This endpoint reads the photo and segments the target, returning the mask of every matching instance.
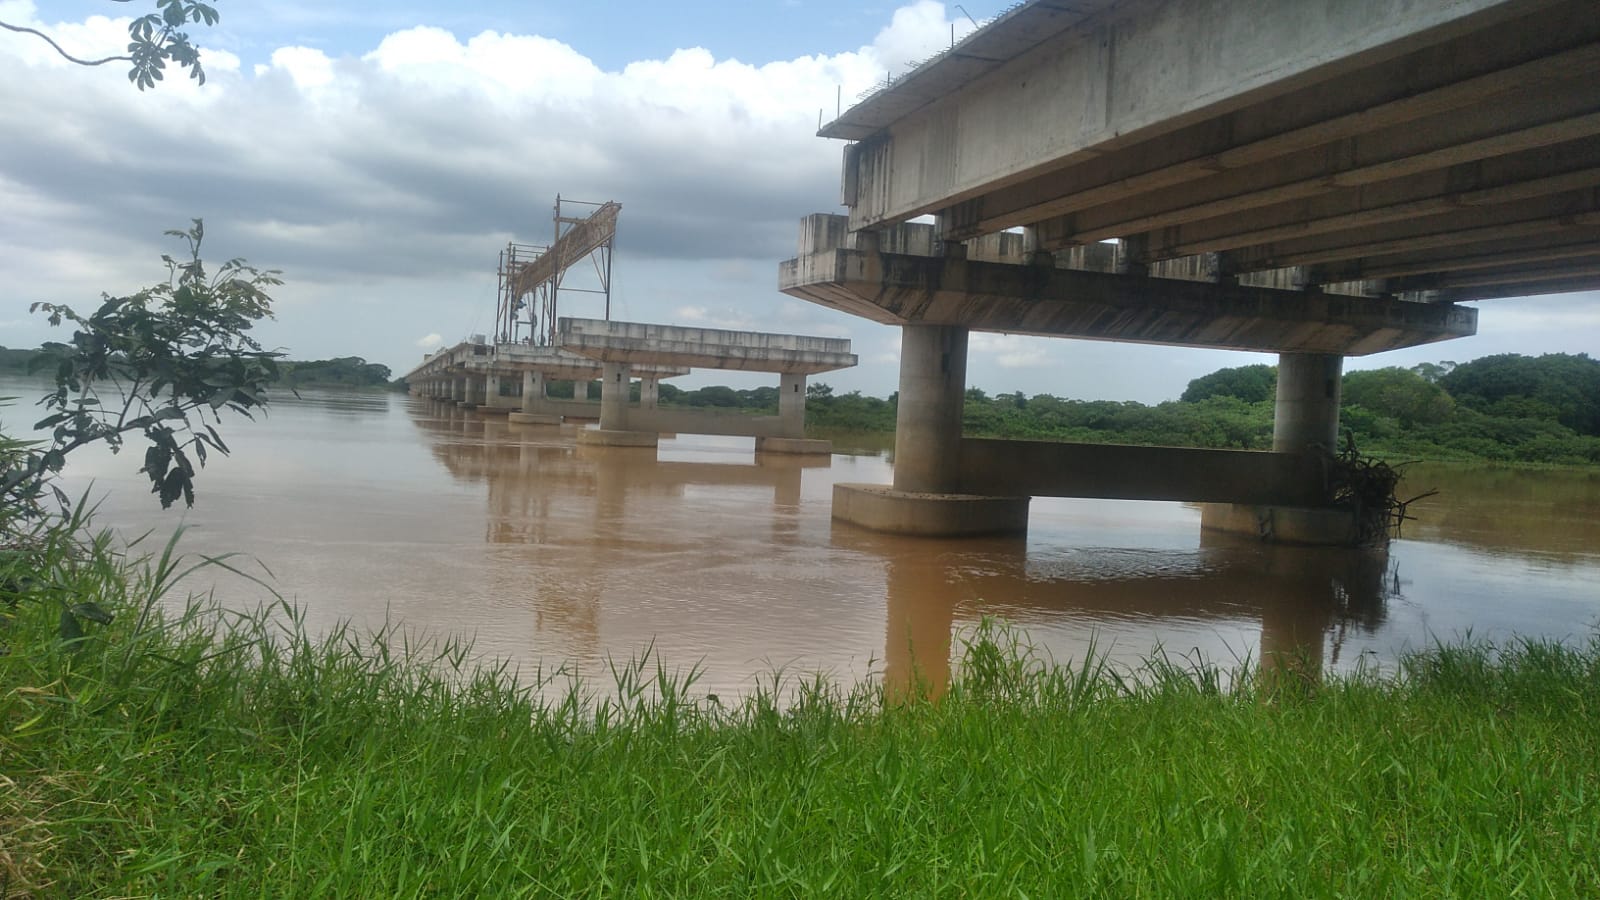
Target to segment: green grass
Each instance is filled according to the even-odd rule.
[[[1042,662],[1006,628],[984,627],[967,636],[955,681],[938,701],[890,696],[879,688],[769,678],[739,702],[713,702],[649,656],[615,668],[613,683],[588,696],[560,673],[519,680],[503,669],[476,669],[462,643],[410,644],[399,630],[364,637],[344,628],[314,640],[285,608],[253,618],[205,613],[199,602],[166,614],[157,600],[183,570],[173,553],[128,563],[106,541],[77,548],[46,541],[31,549],[30,580],[3,578],[16,603],[0,633],[0,895],[81,896],[1405,896],[1597,896],[1600,884],[1600,634],[1581,646],[1532,641],[1443,647],[1409,659],[1399,673],[1319,682],[1247,671],[1234,677],[1154,659],[1140,672]],[[60,609],[91,595],[117,618],[70,641],[60,638]]]

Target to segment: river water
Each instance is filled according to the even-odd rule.
[[[1516,634],[1588,639],[1600,619],[1600,472],[1543,472],[1437,465],[1411,467],[1407,487],[1441,493],[1412,507],[1419,519],[1385,552],[1274,547],[1200,530],[1198,508],[1180,503],[1035,499],[1027,537],[956,541],[883,536],[830,520],[831,486],[838,481],[888,483],[892,466],[882,452],[811,458],[756,456],[749,438],[664,437],[658,450],[577,447],[571,429],[516,424],[399,395],[307,392],[277,400],[262,421],[229,420],[220,427],[235,453],[212,461],[198,476],[195,508],[162,512],[137,473],[144,451],[75,453],[62,484],[101,499],[97,524],[162,538],[185,524],[181,548],[193,553],[241,552],[270,570],[274,585],[318,630],[344,619],[366,629],[391,621],[417,634],[470,636],[477,652],[528,669],[565,665],[590,674],[650,648],[672,668],[699,667],[701,689],[736,694],[772,671],[904,682],[913,670],[936,683],[947,677],[956,641],[986,616],[1009,620],[1056,660],[1080,659],[1090,647],[1128,665],[1155,652],[1227,666],[1288,650],[1333,671],[1392,663],[1403,651],[1469,635],[1495,640]],[[225,604],[249,608],[271,598],[247,580],[209,569],[189,589],[214,589]],[[10,430],[34,416],[26,402],[0,410]],[[40,386],[0,381],[0,395],[35,397]]]

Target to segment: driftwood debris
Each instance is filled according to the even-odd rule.
[[[1404,522],[1416,518],[1408,514],[1409,504],[1438,493],[1432,489],[1404,500],[1400,499],[1396,492],[1408,462],[1391,465],[1380,459],[1363,455],[1356,446],[1352,432],[1346,431],[1341,449],[1329,457],[1326,480],[1329,503],[1334,506],[1349,509],[1355,514],[1358,546],[1380,546],[1399,535]]]

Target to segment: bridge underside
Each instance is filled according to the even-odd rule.
[[[834,515],[876,527],[943,534],[1014,530],[1025,525],[1027,497],[1053,494],[1227,500],[1246,514],[1207,517],[1223,527],[1255,527],[1254,503],[1289,504],[1327,513],[1314,463],[1336,445],[1342,359],[1475,334],[1476,312],[1458,302],[1600,288],[1600,19],[1591,0],[1027,0],[846,111],[819,134],[846,140],[841,195],[849,216],[813,216],[803,224],[798,258],[780,265],[779,286],[787,294],[902,328],[894,486],[836,492]],[[1264,463],[1253,484],[1249,464],[1192,451],[1043,450],[1018,444],[980,446],[960,436],[968,334],[972,330],[1276,352],[1281,355],[1273,449],[1299,461]]]
[[[1377,297],[1352,296],[1067,269],[1051,265],[1021,265],[876,252],[839,248],[789,261],[780,270],[780,287],[785,293],[883,323],[948,325],[981,331],[1259,351],[1332,353],[1360,355],[1475,334],[1477,313],[1474,309]]]
[[[938,216],[941,242],[968,241],[1013,228],[1027,228],[1035,250],[1051,252],[1111,239],[1124,241],[1133,270],[1162,261],[1200,257],[1216,279],[1292,268],[1299,286],[1363,282],[1362,291],[1440,303],[1590,289],[1600,283],[1600,22],[1592,0],[1431,0],[1400,4],[1382,0],[1201,0],[1123,4],[1033,0],[846,112],[820,134],[858,141],[845,151],[844,197],[853,231],[884,228],[920,215]]]

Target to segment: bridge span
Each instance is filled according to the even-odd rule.
[[[780,265],[779,288],[790,295],[903,328],[893,485],[836,485],[834,516],[881,530],[953,535],[1025,530],[1029,496],[1118,496],[1206,501],[1206,524],[1294,541],[1343,543],[1354,533],[1348,516],[1331,510],[1323,460],[1337,442],[1342,359],[1475,334],[1473,301],[1600,288],[1600,18],[1591,0],[1028,0],[842,113],[818,134],[845,140],[841,199],[849,214],[806,218],[797,257]],[[968,333],[975,331],[1277,352],[1279,372],[1273,451],[1257,453],[978,441],[961,436]]]
[[[662,432],[753,436],[758,452],[811,454],[832,452],[830,442],[804,438],[806,376],[856,365],[847,339],[561,317],[554,333],[554,346],[536,346],[519,342],[467,341],[429,355],[405,376],[413,393],[487,413],[506,413],[512,424],[557,425],[570,421],[598,421],[598,426],[578,433],[579,443],[607,446],[655,447]],[[771,372],[780,377],[777,415],[757,415],[709,410],[663,408],[659,404],[659,380],[689,373],[694,368]],[[571,380],[575,389],[572,400],[549,397],[547,384],[554,380]],[[601,385],[598,401],[588,398],[589,383],[597,378]],[[639,381],[639,401],[631,400],[635,376]]]

